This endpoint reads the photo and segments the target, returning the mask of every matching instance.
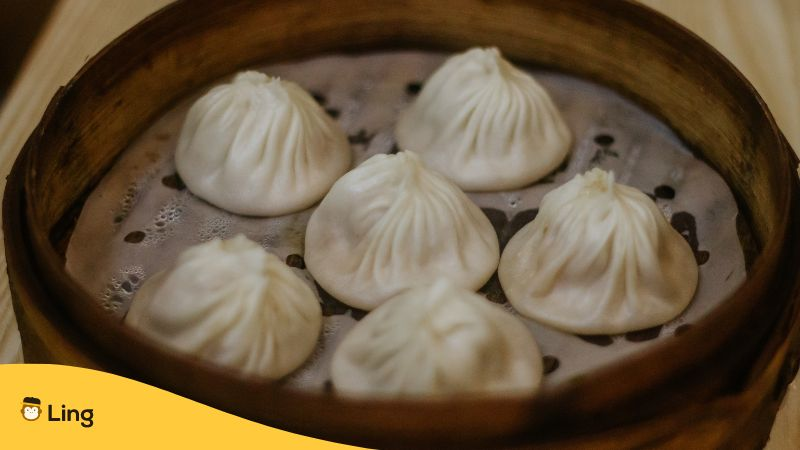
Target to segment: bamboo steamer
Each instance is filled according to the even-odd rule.
[[[273,426],[328,439],[379,447],[453,447],[616,448],[757,447],[765,443],[780,400],[800,360],[800,236],[800,200],[794,155],[759,96],[733,66],[692,33],[646,7],[627,1],[418,0],[367,2],[348,0],[276,0],[263,2],[198,0],[177,2],[156,13],[109,45],[57,94],[22,151],[8,180],[3,208],[3,226],[13,299],[27,360],[95,368],[138,379],[232,413]],[[664,121],[727,180],[753,233],[746,243],[756,256],[743,285],[708,317],[676,339],[660,342],[650,350],[554,391],[529,399],[478,399],[445,401],[355,401],[282,389],[271,383],[247,378],[155,346],[112,319],[64,271],[64,253],[74,222],[87,195],[132,140],[174,102],[212,80],[250,65],[337,51],[413,48],[453,51],[480,44],[498,45],[511,59],[578,75],[621,91]]]

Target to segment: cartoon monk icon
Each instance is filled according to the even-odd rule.
[[[41,413],[41,402],[39,398],[33,397],[25,397],[23,400],[22,410],[21,411],[24,419],[30,421],[34,421],[38,419]]]

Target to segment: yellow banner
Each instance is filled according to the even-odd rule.
[[[287,432],[255,423],[145,384],[112,374],[68,366],[28,364],[0,365],[0,448],[58,448],[105,449],[206,448],[223,449],[236,448],[237,444],[247,445],[239,448],[320,449],[335,449],[354,448]]]

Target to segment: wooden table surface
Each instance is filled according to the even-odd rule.
[[[646,4],[666,14],[707,40],[734,63],[752,83],[766,101],[783,131],[796,150],[800,150],[800,0],[643,0]],[[0,111],[0,188],[4,188],[5,178],[20,148],[40,118],[48,102],[58,87],[66,83],[88,59],[119,34],[170,0],[60,0],[21,71]],[[792,384],[774,426],[767,449],[800,449],[800,381],[798,376]],[[0,255],[0,363],[21,362],[23,358],[10,301],[4,255]]]

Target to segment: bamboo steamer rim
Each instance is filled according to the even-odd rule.
[[[764,102],[742,75],[713,48],[673,21],[644,6],[628,1],[621,2],[599,1],[589,7],[576,0],[561,2],[576,8],[607,8],[655,27],[665,40],[673,38],[699,52],[727,81],[736,80],[728,89],[746,94],[758,107],[759,124],[775,145],[767,157],[777,208],[783,212],[762,247],[744,283],[713,313],[697,323],[681,338],[661,341],[651,350],[632,356],[623,363],[600,370],[590,379],[582,379],[558,390],[530,399],[456,399],[445,402],[412,400],[394,401],[377,400],[359,401],[281,389],[274,383],[243,377],[197,359],[167,350],[142,338],[138,333],[112,320],[64,270],[62,258],[52,243],[51,229],[40,222],[49,213],[28,196],[39,191],[38,169],[47,157],[47,148],[63,129],[60,119],[67,116],[74,96],[95,72],[100,72],[131,45],[153,38],[160,27],[195,11],[230,11],[246,7],[247,0],[230,2],[224,7],[215,7],[212,0],[193,2],[182,0],[161,9],[111,43],[88,62],[72,80],[57,93],[22,152],[8,180],[4,212],[9,267],[22,261],[31,267],[30,277],[20,284],[40,282],[47,301],[77,325],[80,334],[100,348],[101,359],[115,365],[114,370],[246,417],[309,434],[335,436],[337,424],[363,420],[384,421],[383,433],[404,433],[404,428],[428,431],[443,439],[455,431],[480,426],[484,429],[478,435],[501,435],[561,421],[572,422],[586,430],[607,425],[608,421],[597,419],[598,410],[625,406],[660,388],[678,383],[708,359],[730,364],[731,355],[719,357],[719,349],[738,339],[745,324],[756,317],[762,335],[754,336],[753,345],[757,345],[782,304],[777,292],[764,292],[765,286],[778,285],[777,274],[784,257],[784,238],[788,236],[793,200],[798,195],[788,147]],[[440,429],[429,421],[452,414],[457,411],[456,420]],[[218,388],[233,396],[229,401],[213,390]],[[116,345],[126,350],[109,357]],[[272,2],[278,7],[293,3],[285,0]],[[304,417],[307,410],[316,411],[317,417]],[[759,298],[772,301],[773,305],[753,301]],[[382,430],[365,429],[365,436]],[[525,2],[507,1],[519,7]],[[392,420],[400,415],[403,419],[395,424]],[[423,9],[417,2],[404,2]],[[718,323],[729,324],[720,331]],[[314,4],[300,1],[300,7]],[[25,217],[13,215],[24,210]],[[487,416],[486,410],[499,413]],[[271,405],[259,410],[258,405]],[[598,386],[606,390],[598,394]]]

